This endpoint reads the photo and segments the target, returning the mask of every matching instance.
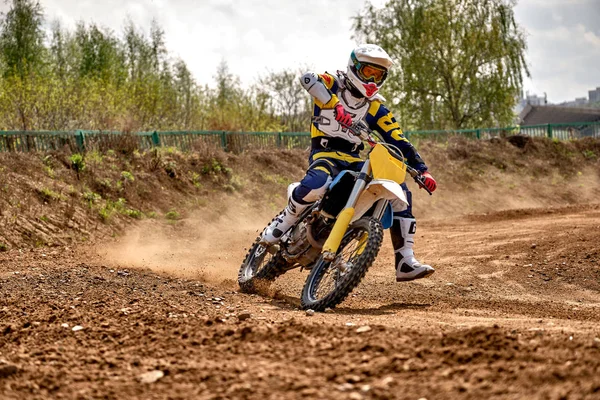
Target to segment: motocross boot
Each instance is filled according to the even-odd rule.
[[[295,201],[291,195],[287,206],[281,213],[274,218],[270,225],[266,227],[262,234],[262,241],[272,244],[277,243],[280,239],[298,219],[301,214],[310,204],[301,204]]]
[[[424,278],[435,272],[434,268],[428,265],[422,264],[415,258],[413,251],[414,241],[414,237],[416,230],[416,220],[413,218],[408,218],[394,217],[393,225],[390,229],[395,254],[396,276],[396,281],[401,282]]]

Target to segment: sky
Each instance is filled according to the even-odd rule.
[[[366,0],[91,0],[39,0],[45,10],[48,25],[58,19],[65,27],[74,28],[78,21],[94,22],[120,33],[127,17],[147,32],[152,20],[156,19],[165,30],[168,49],[173,57],[179,57],[187,63],[198,82],[210,85],[218,64],[224,59],[234,74],[240,77],[242,83],[249,84],[270,71],[308,66],[318,72],[345,69],[350,51],[357,44],[352,38],[352,17],[363,9]],[[547,95],[549,102],[556,103],[586,96],[589,90],[600,86],[600,0],[519,0],[515,10],[518,23],[527,34],[528,47],[527,59],[532,77],[525,82],[525,89],[532,94]],[[370,0],[375,6],[382,6],[385,0]],[[0,3],[0,11],[6,11],[8,5]]]

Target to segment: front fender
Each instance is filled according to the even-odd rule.
[[[409,205],[404,192],[399,184],[391,180],[377,179],[379,180],[374,180],[369,183],[359,197],[355,207],[355,213],[352,222],[353,222],[361,218],[372,206],[376,202],[381,199],[385,199],[390,201],[398,199],[407,206]]]

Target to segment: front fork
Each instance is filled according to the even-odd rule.
[[[351,193],[344,208],[339,214],[332,230],[322,249],[322,256],[325,261],[332,261],[334,260],[342,240],[355,213],[355,206],[360,195],[366,186],[371,175],[371,169],[370,160],[366,160],[362,168]]]

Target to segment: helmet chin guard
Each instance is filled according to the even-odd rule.
[[[364,97],[371,98],[376,95],[386,80],[389,69],[393,64],[391,57],[379,46],[371,44],[362,44],[353,50],[348,63],[347,76],[352,86]]]

